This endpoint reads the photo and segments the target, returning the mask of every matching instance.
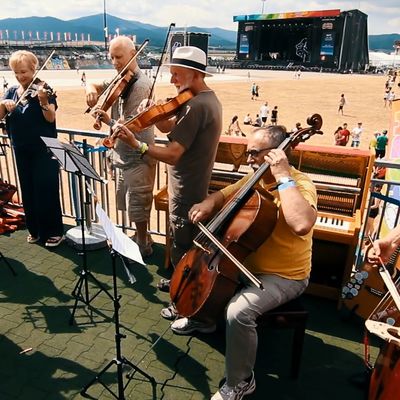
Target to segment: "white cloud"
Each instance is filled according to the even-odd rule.
[[[195,1],[169,0],[152,0],[140,2],[133,2],[117,0],[105,0],[107,12],[118,17],[166,27],[173,21],[179,26],[220,27],[236,31],[237,25],[232,19],[234,15],[261,13],[263,6],[265,13],[333,9],[347,10],[352,9],[359,9],[369,15],[369,33],[374,34],[400,32],[400,27],[398,15],[400,15],[400,0],[334,1],[325,0],[313,1],[283,0],[278,2],[255,0],[199,0]],[[42,0],[34,2],[30,0],[19,0],[18,3],[2,1],[0,12],[0,19],[9,18],[36,16],[51,16],[66,20],[96,14],[103,12],[103,0],[66,0],[58,2],[53,0]]]

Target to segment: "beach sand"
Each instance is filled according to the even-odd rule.
[[[246,134],[253,128],[242,124],[243,118],[248,112],[254,119],[264,101],[268,101],[270,109],[278,105],[278,123],[286,126],[290,131],[298,121],[305,127],[307,116],[318,112],[323,118],[323,135],[311,137],[308,144],[332,145],[334,141],[333,132],[346,121],[350,130],[359,122],[363,123],[364,130],[360,148],[367,149],[372,136],[375,131],[389,128],[390,108],[383,108],[383,95],[386,76],[380,75],[335,74],[303,72],[300,79],[294,79],[294,73],[286,71],[244,70],[226,70],[225,72],[206,79],[209,85],[217,94],[223,106],[224,131],[227,127],[233,115],[238,115],[242,129]],[[81,85],[80,77],[82,72],[71,71],[41,71],[39,77],[47,82],[56,90],[59,107],[57,114],[57,127],[93,131],[93,117],[83,113],[86,109],[84,89]],[[163,69],[157,81],[155,95],[156,99],[163,99],[177,95],[175,89],[169,82],[169,70]],[[85,70],[88,81],[98,82],[113,77],[115,72],[111,70]],[[250,87],[255,81],[260,87],[258,100],[251,100]],[[344,116],[337,113],[339,99],[344,92],[347,103],[344,107]],[[11,72],[7,71],[3,73],[10,85],[16,82]],[[396,97],[399,98],[400,90],[396,85]],[[103,128],[104,133],[108,129]]]

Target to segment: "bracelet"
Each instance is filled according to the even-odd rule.
[[[143,142],[139,142],[139,145],[138,150],[141,154],[142,157],[147,151],[148,151],[149,147],[147,143]]]
[[[49,106],[48,108],[49,104],[45,105],[44,106],[40,104],[41,109],[45,111],[49,111]]]
[[[111,129],[114,125],[115,125],[116,121],[117,120],[111,119],[109,123],[108,124]]]
[[[288,188],[292,187],[296,187],[296,185],[295,181],[291,180],[290,181],[283,183],[279,185],[278,186],[278,192],[280,192]]]

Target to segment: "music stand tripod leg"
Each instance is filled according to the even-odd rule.
[[[114,321],[115,331],[115,339],[116,357],[107,364],[80,392],[82,396],[85,396],[88,389],[95,383],[99,383],[118,400],[125,400],[125,396],[124,392],[127,385],[124,385],[123,376],[123,366],[126,365],[135,371],[139,373],[149,380],[153,387],[153,393],[155,390],[156,382],[154,378],[132,363],[122,356],[121,349],[121,340],[127,336],[120,333],[120,322],[119,318],[120,300],[121,296],[118,295],[116,265],[116,257],[120,254],[111,248],[110,247],[110,252],[112,260],[113,288]],[[107,387],[101,380],[102,375],[115,364],[117,366],[118,396]],[[131,379],[127,382],[129,383]]]
[[[14,276],[18,275],[17,274],[9,262],[5,257],[1,251],[0,253],[0,257],[5,263],[11,271]]]
[[[82,180],[84,175],[80,174],[77,174],[78,178],[79,195],[80,203],[80,217],[82,241],[82,247],[80,255],[82,256],[82,269],[79,273],[79,278],[72,292],[72,296],[75,298],[75,301],[69,322],[72,326],[77,306],[79,301],[83,302],[86,306],[90,306],[90,303],[103,291],[112,301],[113,298],[106,288],[87,268],[87,252],[85,240],[85,209],[83,199],[84,193]],[[90,297],[89,294],[89,277],[99,289],[94,296]]]

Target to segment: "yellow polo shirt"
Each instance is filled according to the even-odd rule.
[[[313,230],[303,236],[296,235],[285,221],[280,204],[279,193],[276,187],[276,183],[270,184],[265,184],[261,179],[259,184],[273,195],[275,203],[279,209],[277,223],[272,233],[262,245],[256,251],[252,253],[244,260],[243,264],[254,274],[275,274],[289,279],[300,280],[309,277],[311,268],[312,242]],[[291,175],[300,191],[306,200],[317,210],[317,196],[315,186],[309,177],[301,172],[292,167]],[[221,190],[225,199],[232,193],[236,191],[245,184],[253,174],[253,171],[235,183]]]

